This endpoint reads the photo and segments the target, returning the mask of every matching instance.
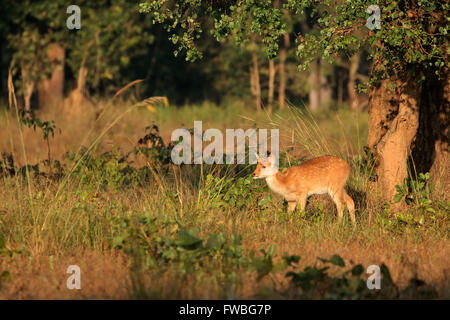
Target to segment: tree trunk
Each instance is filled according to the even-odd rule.
[[[52,70],[51,77],[40,81],[38,90],[39,96],[39,104],[41,107],[50,105],[61,101],[63,97],[64,75],[64,69],[65,51],[63,47],[56,43],[49,44],[47,51],[47,56],[51,65]]]
[[[447,74],[439,78],[431,71],[420,85],[416,80],[411,78],[389,79],[382,81],[381,85],[372,89],[369,98],[368,146],[377,161],[376,174],[386,200],[391,201],[395,193],[395,185],[402,185],[404,178],[408,177],[408,170],[412,174],[412,178],[416,178],[416,174],[430,172],[431,182],[439,192],[445,193],[449,191],[450,178],[449,173],[449,146],[450,82]]]
[[[268,112],[269,116],[272,113],[273,109],[274,91],[275,73],[276,73],[274,60],[270,58],[269,63],[269,69],[268,88]]]
[[[279,108],[284,110],[285,104],[286,79],[285,64],[287,56],[287,49],[288,51],[290,45],[290,41],[289,34],[285,32],[284,37],[284,45],[280,51],[279,73],[279,90],[278,94]]]
[[[85,66],[86,57],[83,58],[78,74],[77,86],[71,93],[67,99],[65,100],[64,105],[70,108],[68,111],[70,115],[78,115],[89,107],[95,106],[94,105],[89,98],[87,91],[86,85],[88,70]]]
[[[313,111],[315,111],[319,109],[320,105],[320,76],[317,74],[320,73],[320,69],[318,61],[318,59],[311,64],[311,67],[310,72],[308,77],[309,91],[309,108]]]
[[[321,106],[325,106],[329,105],[332,99],[332,89],[328,80],[327,77],[322,74],[322,68],[319,77],[320,75],[320,100]]]
[[[261,92],[260,81],[258,64],[258,60],[257,55],[255,50],[252,50],[252,64],[250,73],[251,89],[252,95],[254,99],[257,111],[260,112],[261,110]]]
[[[344,87],[343,89],[344,84],[344,80],[342,74],[342,70],[338,69],[337,70],[336,74],[337,80],[337,102],[338,106],[341,106],[343,102],[343,95]]]
[[[347,86],[348,96],[349,98],[350,110],[355,111],[359,110],[360,107],[358,95],[356,88],[356,86],[357,74],[360,61],[360,57],[359,54],[355,54],[350,58],[349,71],[349,78]]]
[[[85,104],[86,102],[86,83],[88,71],[86,67],[84,67],[84,62],[83,65],[80,67],[77,82],[77,88],[73,91],[72,96],[72,107],[76,107],[79,108]]]
[[[25,110],[30,111],[31,109],[31,98],[34,90],[35,84],[35,82],[29,78],[28,69],[28,68],[25,63],[21,63],[21,68],[22,80],[24,92],[24,96]]]
[[[369,110],[369,126],[368,146],[374,155],[377,162],[376,172],[378,177],[378,181],[386,201],[391,201],[395,193],[395,185],[403,185],[403,181],[408,175],[407,161],[412,149],[412,144],[417,134],[419,123],[419,112],[421,92],[421,88],[417,84],[414,79],[408,78],[390,79],[382,81],[380,85],[373,88],[370,95]]]
[[[309,108],[313,111],[317,111],[321,106],[330,102],[332,92],[326,77],[322,73],[321,66],[321,62],[318,58],[311,65],[310,73],[308,78],[309,88]]]

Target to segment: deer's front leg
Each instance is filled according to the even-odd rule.
[[[301,206],[300,207],[301,212],[304,212],[305,210],[306,202],[306,198],[307,198],[305,194],[300,194],[299,196],[298,194],[296,201],[297,205]]]
[[[295,211],[297,204],[295,201],[289,201],[288,204],[288,212],[292,212]]]

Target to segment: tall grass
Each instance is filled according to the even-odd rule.
[[[82,126],[89,129],[83,138],[70,124],[84,119],[65,119],[61,114],[55,125],[62,130],[52,141],[52,158],[59,160],[64,168],[62,176],[51,176],[41,164],[36,172],[29,168],[12,175],[3,174],[0,186],[0,236],[12,258],[0,254],[0,269],[10,270],[12,279],[5,290],[0,289],[0,297],[17,297],[20,290],[28,297],[73,297],[61,287],[45,290],[42,296],[33,291],[40,282],[38,275],[13,268],[18,265],[33,271],[39,258],[47,261],[39,270],[48,279],[61,276],[50,265],[64,265],[69,257],[75,257],[71,264],[98,263],[112,264],[127,277],[120,288],[111,284],[115,279],[99,277],[101,283],[93,287],[86,284],[84,297],[114,297],[114,293],[106,293],[99,288],[110,286],[118,289],[116,296],[155,298],[242,298],[260,296],[269,291],[268,297],[279,297],[288,284],[283,271],[272,270],[258,282],[258,266],[280,262],[284,254],[297,254],[302,256],[297,268],[314,265],[318,256],[327,257],[337,253],[346,260],[365,265],[387,263],[395,282],[405,287],[411,277],[418,277],[433,285],[442,297],[448,297],[448,265],[449,249],[448,218],[445,208],[433,203],[436,210],[421,223],[392,217],[388,207],[381,203],[376,193],[376,183],[371,181],[371,166],[361,159],[368,117],[341,110],[334,113],[311,114],[304,110],[292,107],[269,117],[236,105],[221,108],[208,104],[177,109],[173,107],[157,109],[155,113],[111,103],[103,112],[102,116]],[[325,196],[311,197],[305,214],[299,212],[287,214],[284,201],[271,193],[263,181],[253,181],[250,177],[252,166],[227,165],[179,166],[159,164],[154,158],[132,152],[145,127],[154,122],[159,125],[161,135],[167,143],[171,130],[181,126],[191,127],[194,120],[204,120],[204,127],[231,128],[241,127],[280,128],[280,148],[284,158],[282,166],[294,165],[308,158],[326,153],[343,157],[353,166],[348,188],[358,207],[358,226],[355,230],[346,223],[338,224],[333,203]],[[6,113],[2,120],[6,125],[1,137],[10,143],[1,145],[2,151],[10,152],[25,165],[31,159],[44,159],[40,149],[43,142],[36,134],[13,124],[14,115]],[[206,245],[212,234],[224,241],[222,245],[214,249]],[[190,252],[184,246],[203,238],[203,245]],[[405,207],[405,211],[414,210],[413,215],[421,209]],[[52,117],[52,113],[44,113],[38,116]],[[8,165],[2,158],[2,169]],[[124,155],[130,152],[130,156],[124,160]],[[268,255],[273,244],[274,252]],[[117,258],[106,259],[111,254]]]

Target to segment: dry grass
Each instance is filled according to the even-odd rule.
[[[0,268],[9,270],[12,280],[0,290],[0,299],[117,299],[127,299],[130,294],[129,267],[125,256],[112,252],[103,252],[86,250],[82,251],[76,250],[72,254],[67,253],[62,256],[31,255],[26,257],[19,257],[3,260]],[[77,265],[81,268],[82,284],[82,290],[67,290],[66,281],[69,276],[66,272],[69,265]]]
[[[439,217],[433,222],[418,226],[394,223],[390,228],[385,225],[393,217],[378,221],[384,207],[376,195],[376,186],[355,168],[349,189],[359,208],[358,227],[354,229],[336,222],[335,208],[327,197],[320,196],[310,198],[306,215],[285,213],[281,199],[275,197],[272,205],[262,211],[255,200],[241,210],[230,206],[212,208],[205,199],[206,188],[199,170],[187,167],[163,173],[155,168],[147,183],[120,188],[105,187],[100,179],[80,173],[61,179],[31,178],[29,193],[26,187],[27,180],[19,176],[4,176],[0,185],[0,238],[4,239],[9,250],[23,250],[10,256],[0,255],[0,272],[8,269],[12,280],[0,282],[0,299],[115,299],[136,297],[136,289],[133,285],[133,260],[122,251],[113,249],[111,243],[115,236],[116,220],[146,213],[158,219],[174,220],[177,229],[166,231],[162,224],[158,233],[176,233],[179,228],[196,227],[199,237],[205,238],[212,233],[223,233],[227,238],[237,234],[243,236],[243,247],[246,253],[275,245],[277,262],[284,253],[301,255],[299,268],[315,264],[317,258],[339,254],[349,263],[368,265],[385,263],[389,267],[394,281],[403,288],[412,277],[420,278],[437,290],[440,298],[450,298],[450,255],[448,217]],[[54,111],[37,114],[42,120],[55,119],[57,131],[51,142],[52,158],[59,160],[70,169],[64,156],[65,152],[76,152],[81,146],[92,147],[92,154],[97,155],[114,148],[124,153],[130,151],[144,134],[144,128],[154,121],[160,128],[161,135],[167,142],[173,129],[193,126],[193,120],[204,119],[204,128],[280,127],[281,149],[291,148],[289,161],[325,153],[338,154],[350,160],[359,152],[365,140],[366,116],[341,111],[331,117],[321,113],[313,118],[290,111],[276,115],[270,119],[263,115],[257,116],[250,110],[233,106],[224,110],[209,105],[175,110],[168,108],[152,113],[145,109],[137,109],[125,114],[126,105],[116,104],[104,107],[108,109],[98,120],[94,109],[77,116]],[[284,288],[287,284],[283,271],[257,282],[255,272],[243,270],[237,271],[240,281],[227,290],[213,271],[183,274],[171,267],[162,270],[151,269],[140,276],[148,298],[259,298],[266,287]],[[0,133],[0,151],[11,153],[19,165],[38,163],[47,158],[47,151],[40,133],[23,128],[26,156],[21,148],[18,124],[12,115],[3,110],[0,122],[4,129]],[[73,263],[82,269],[82,289],[71,291],[66,288],[66,268]],[[132,158],[134,167],[151,166],[145,159]],[[271,194],[261,187],[261,198]],[[277,293],[272,291],[271,296],[277,298]]]

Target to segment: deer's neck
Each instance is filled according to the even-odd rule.
[[[280,178],[280,172],[277,172],[277,173],[266,178],[266,181],[270,189],[275,192],[279,194],[284,196],[286,193],[285,187],[283,183]]]

